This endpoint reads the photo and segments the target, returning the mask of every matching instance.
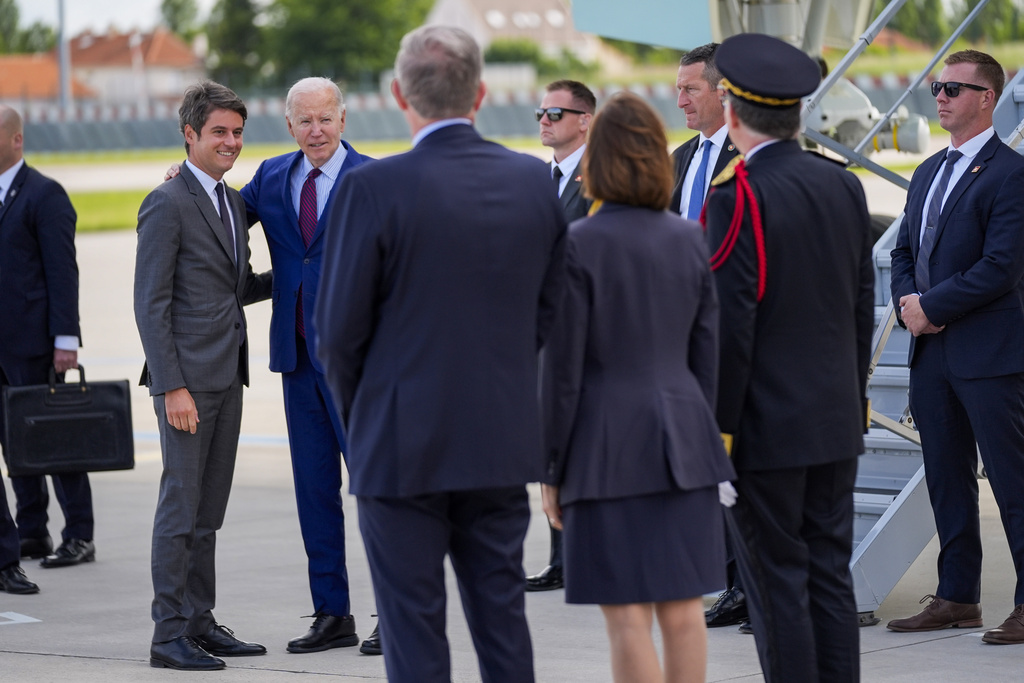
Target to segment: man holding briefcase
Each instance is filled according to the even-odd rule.
[[[76,366],[80,335],[78,308],[78,275],[74,242],[76,214],[64,189],[58,183],[24,164],[22,120],[17,111],[0,104],[0,387],[45,384],[52,365],[59,375]],[[66,522],[61,543],[55,553],[47,528],[48,487],[44,476],[10,477],[17,502],[16,516],[20,557],[43,558],[42,567],[70,566],[94,560],[92,496],[88,476],[84,473],[52,475],[55,492]],[[4,439],[3,411],[0,411],[0,439]],[[0,518],[0,538],[5,524]]]

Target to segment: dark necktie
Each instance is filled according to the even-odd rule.
[[[553,170],[552,175],[556,190],[556,194],[560,195],[560,185],[563,174],[559,166],[556,165]]]
[[[309,173],[303,185],[300,196],[299,226],[304,245],[308,248],[315,232],[318,220],[317,213],[317,200],[316,179],[322,172],[319,168],[314,168]],[[300,283],[296,308],[296,329],[301,337],[305,339],[304,314],[302,300],[302,287]]]
[[[232,254],[232,261],[237,263],[235,243],[232,226],[231,217],[225,198],[225,190],[222,182],[218,182],[215,188],[218,199],[221,220]],[[239,347],[244,343],[246,336],[246,329],[240,307],[237,307],[237,321],[239,333]]]
[[[706,139],[703,145],[703,149],[702,158],[697,170],[691,189],[687,211],[687,218],[691,220],[698,220],[704,203],[704,189],[706,182],[707,171],[710,155],[710,151],[712,143],[710,139]]]
[[[226,201],[224,187],[223,183],[218,182],[215,188],[218,198],[220,216],[231,253],[233,262],[237,261],[235,253],[235,243],[230,213]]]
[[[922,293],[930,289],[930,276],[929,261],[936,240],[937,226],[943,202],[955,163],[964,155],[958,150],[948,150],[942,174],[933,194],[927,210],[925,224],[918,255],[915,266],[915,280],[918,291]]]

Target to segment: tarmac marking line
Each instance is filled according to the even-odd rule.
[[[41,622],[41,620],[15,612],[2,612],[0,615],[0,626],[4,626],[16,624],[37,623]]]

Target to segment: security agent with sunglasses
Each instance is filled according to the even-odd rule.
[[[585,195],[582,179],[582,161],[591,120],[596,108],[596,97],[585,84],[572,80],[559,80],[548,84],[540,107],[535,110],[542,144],[553,149],[553,159],[551,163],[552,180],[556,185],[567,223],[586,216],[592,203]],[[540,573],[526,577],[526,590],[530,592],[554,590],[564,587],[562,552],[562,532],[549,524],[550,538],[549,563]]]
[[[849,566],[853,540],[853,489],[865,428],[865,392],[874,310],[869,214],[860,182],[840,165],[802,149],[795,138],[801,126],[801,99],[813,92],[820,82],[820,69],[807,54],[773,37],[742,33],[723,41],[715,57],[726,96],[725,117],[731,139],[745,156],[715,181],[704,208],[708,242],[720,304],[719,387],[716,414],[720,429],[731,443],[738,499],[727,515],[763,673],[769,683],[853,683],[859,680],[859,651],[856,603]]]
[[[557,182],[559,195],[568,222],[584,217],[589,210],[590,202],[584,195],[581,164],[591,120],[596,108],[596,98],[590,89],[581,82],[570,80],[559,80],[549,84],[540,107],[534,111],[539,124],[541,144],[553,149],[552,174],[553,182]]]
[[[1002,625],[983,634],[985,643],[1024,644],[1024,477],[1024,246],[1024,159],[1001,142],[992,127],[993,111],[1004,85],[1004,70],[991,56],[971,49],[949,54],[937,83],[933,84],[940,125],[951,134],[951,146],[923,162],[913,175],[892,261],[891,299],[899,304],[901,322],[913,335],[909,351],[911,409],[921,438],[926,479],[940,542],[937,589],[922,613],[888,623],[890,630],[908,632],[982,626],[980,591],[982,551],[979,523],[976,441],[1001,515],[1017,575],[1013,612]]]

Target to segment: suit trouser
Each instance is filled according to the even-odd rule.
[[[525,579],[522,566],[523,546],[530,514],[527,494],[524,485],[509,488],[448,492],[405,498],[358,497],[359,523],[369,561],[380,619],[379,624],[388,679],[392,683],[451,683],[450,652],[445,634],[446,608],[444,557],[449,556],[458,582],[463,609],[476,650],[483,683],[530,683],[534,680],[532,646],[525,614]]]
[[[926,479],[940,542],[937,596],[954,602],[972,604],[980,603],[982,558],[977,472],[977,454],[979,448],[1001,517],[1016,572],[1014,605],[1024,604],[1024,434],[1024,374],[972,379],[955,377],[946,364],[945,340],[941,334],[919,337],[910,376],[910,404],[921,439]]]
[[[5,486],[0,480],[0,570],[20,562],[20,547],[17,529],[8,507]]]
[[[297,363],[294,371],[281,374],[299,522],[308,562],[308,570],[314,613],[346,617],[351,611],[348,576],[346,566],[345,535],[341,493],[342,479],[341,460],[343,432],[323,375],[315,370],[310,361],[305,340],[300,338],[296,341]]]
[[[852,549],[853,523],[853,490],[857,467],[856,457],[829,464],[776,470],[740,471],[737,482],[738,500],[727,518],[733,530],[734,549],[746,594],[760,662],[767,683],[843,683],[859,681],[859,638],[855,596],[849,566]]]
[[[73,538],[93,540],[94,523],[91,488],[86,472],[51,475],[55,494],[65,519],[65,525],[61,535],[64,540]],[[45,475],[10,477],[16,501],[16,519],[19,537],[23,539],[48,537],[48,517],[49,493]],[[0,386],[27,386],[47,383],[53,360],[53,352],[28,359],[9,359],[0,363]],[[3,415],[0,410],[0,438],[4,433]]]
[[[192,392],[200,421],[195,434],[175,429],[167,423],[164,394],[153,397],[160,432],[163,466],[153,531],[151,568],[154,591],[152,617],[155,623],[153,642],[166,642],[184,635],[192,636],[204,634],[214,622],[212,611],[215,604],[215,557],[216,533],[223,523],[234,471],[242,408],[242,385],[237,375],[230,388],[221,392]]]

